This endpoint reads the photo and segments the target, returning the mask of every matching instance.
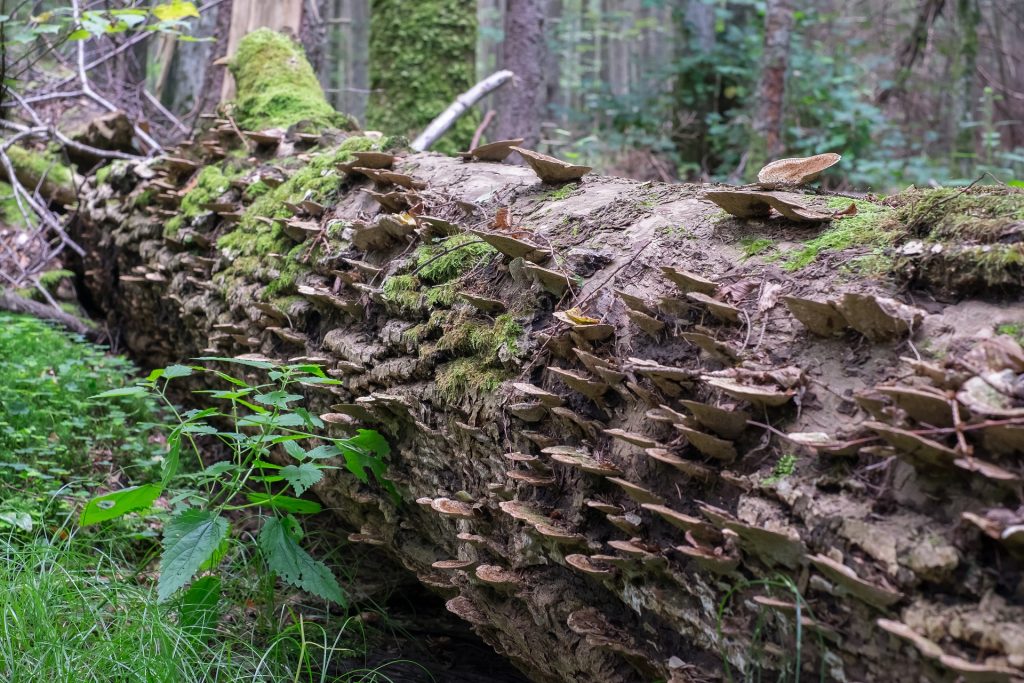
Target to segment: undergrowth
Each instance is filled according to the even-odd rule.
[[[387,666],[362,668],[370,636],[360,621],[295,589],[282,594],[278,576],[266,569],[265,548],[242,543],[223,555],[215,577],[209,564],[187,592],[160,596],[157,574],[161,528],[205,493],[212,468],[185,469],[177,476],[185,485],[154,500],[136,515],[116,518],[111,514],[99,524],[84,527],[74,522],[81,508],[94,517],[117,511],[101,504],[154,486],[174,456],[158,425],[177,421],[131,383],[137,371],[129,362],[32,318],[0,314],[0,525],[0,679],[6,682],[109,683],[292,682],[332,681],[376,683],[388,680]],[[314,527],[304,535],[303,546],[331,546],[334,566],[344,565],[337,546]],[[277,470],[288,485],[300,490],[313,473],[298,467]],[[192,439],[207,433],[194,410],[179,428]],[[257,501],[265,509],[299,500],[277,494]],[[290,396],[267,393],[262,401],[291,403]],[[181,377],[187,368],[174,366],[159,373]],[[91,493],[122,489],[86,502]],[[216,577],[220,591],[208,590]],[[295,434],[288,443],[296,455]],[[289,519],[289,534],[299,532]],[[305,451],[306,458],[324,454]],[[105,400],[89,400],[104,392]]]

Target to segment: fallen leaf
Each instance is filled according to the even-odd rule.
[[[574,323],[583,325],[596,324],[601,321],[597,318],[589,317],[582,312],[580,308],[575,307],[563,312]]]

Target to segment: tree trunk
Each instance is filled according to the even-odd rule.
[[[494,132],[491,138],[497,140],[503,139],[524,138],[524,146],[531,149],[535,148],[540,138],[540,129],[543,117],[546,91],[544,69],[547,51],[545,31],[545,0],[508,0],[505,13],[503,53],[503,68],[510,70],[515,74],[515,80],[498,93],[496,101],[497,114]]]
[[[264,164],[299,171],[239,214],[192,213],[169,231],[166,210],[181,198],[159,191],[168,183],[187,188],[191,173],[118,165],[88,194],[73,235],[89,251],[76,267],[91,302],[138,360],[155,367],[199,356],[257,355],[323,364],[343,385],[305,387],[306,406],[340,435],[368,425],[386,435],[393,447],[387,471],[402,501],[335,469],[314,490],[357,541],[368,541],[448,600],[447,606],[538,683],[741,680],[781,680],[892,681],[1019,680],[1024,674],[1024,514],[1021,503],[1024,414],[1016,389],[1024,376],[1019,243],[984,242],[988,235],[1012,236],[1024,209],[1024,195],[999,187],[898,195],[883,204],[860,203],[855,226],[723,218],[703,186],[644,183],[593,175],[557,194],[522,167],[421,154],[400,155],[393,166],[424,184],[418,195],[379,197],[417,206],[418,231],[404,215],[383,214],[362,174],[338,175],[337,166],[374,139],[330,137],[295,160],[264,147],[240,170],[230,156],[214,164],[232,179],[219,202],[240,202]],[[796,233],[841,235],[853,228],[866,237],[877,231],[905,243],[865,264],[863,244],[833,253],[785,248]],[[775,242],[774,258],[741,258],[753,233]],[[299,201],[316,212],[293,225],[265,217],[288,215]],[[823,209],[826,197],[788,193],[789,200]],[[468,563],[460,569],[435,564],[452,558]]]
[[[414,139],[462,93],[475,84],[476,4],[460,0],[423,0],[413,3],[396,0],[371,0],[371,25],[369,41],[370,94],[366,113],[367,127]],[[480,118],[471,113],[461,119],[435,148],[439,151],[450,153],[467,149]]]
[[[788,68],[791,34],[794,23],[794,0],[768,0],[765,13],[765,33],[762,69],[757,94],[757,111],[754,123],[755,141],[751,167],[756,170],[761,164],[757,161],[776,158],[784,152],[784,142],[782,132],[786,77]]]

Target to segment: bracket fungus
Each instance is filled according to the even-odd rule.
[[[518,146],[511,146],[510,149],[519,153],[543,183],[557,184],[578,181],[585,175],[592,171],[592,167],[574,165],[550,156],[522,148]]]
[[[645,449],[645,453],[651,458],[674,468],[690,477],[702,482],[708,482],[714,479],[716,475],[713,470],[705,466],[695,462],[681,458],[673,454],[669,450],[658,448]]]
[[[618,476],[622,474],[621,470],[613,464],[594,458],[581,449],[571,446],[555,446],[542,449],[542,453],[550,456],[552,460],[581,470],[587,473],[602,476]]]
[[[572,389],[592,400],[598,401],[608,390],[610,386],[605,383],[591,380],[572,371],[552,366],[547,367],[549,373],[557,377],[565,384]]]
[[[472,505],[459,501],[444,497],[432,499],[430,507],[435,511],[446,517],[469,519],[476,519],[476,513]]]
[[[566,564],[575,569],[588,575],[602,577],[614,574],[614,569],[604,562],[581,554],[571,554],[564,557]]]
[[[841,334],[849,327],[846,320],[834,302],[828,301],[822,302],[790,296],[782,296],[782,301],[793,316],[813,334],[824,337],[833,337]]]
[[[824,153],[809,157],[801,158],[788,158],[776,160],[767,164],[758,172],[757,179],[760,186],[765,189],[776,189],[800,187],[816,180],[824,171],[838,163],[842,159],[841,155],[834,153]]]
[[[695,292],[706,295],[711,296],[715,295],[718,290],[718,283],[688,271],[680,270],[670,266],[662,266],[661,269],[666,278],[678,287],[681,292],[685,294]]]
[[[741,310],[737,308],[699,292],[690,292],[686,294],[687,299],[708,309],[711,314],[724,322],[736,323],[740,322]]]
[[[903,304],[893,299],[867,294],[847,292],[838,304],[838,309],[851,327],[873,341],[885,341],[908,335],[918,327],[923,319],[925,313],[917,308]]]
[[[607,477],[607,481],[613,483],[621,488],[627,495],[638,503],[643,503],[664,504],[665,500],[662,497],[646,488],[618,477]]]
[[[692,429],[682,424],[675,424],[674,428],[682,434],[691,445],[703,455],[725,463],[732,463],[737,457],[737,452],[732,442],[721,438]]]
[[[773,209],[786,218],[795,222],[817,223],[832,220],[833,213],[818,210],[804,204],[799,199],[800,195],[785,193],[759,192],[744,190],[719,190],[706,192],[705,197],[733,216],[745,219],[757,218],[764,219],[769,217]]]
[[[516,382],[511,384],[515,390],[539,401],[544,405],[550,408],[563,406],[566,402],[561,396],[530,384],[520,382]]]
[[[617,440],[642,448],[650,448],[661,447],[656,439],[635,432],[631,432],[617,428],[612,429],[604,429],[603,432]]]
[[[522,580],[518,573],[496,565],[483,564],[476,567],[474,574],[477,579],[481,582],[496,588],[505,589],[510,589],[518,587],[522,584]]]
[[[828,579],[841,590],[870,605],[880,608],[886,608],[898,602],[903,598],[903,594],[887,587],[874,584],[859,577],[853,569],[827,556],[819,554],[808,557],[810,562]]]
[[[733,440],[739,437],[746,429],[750,416],[747,412],[737,409],[732,409],[690,400],[680,400],[680,404],[692,413],[695,419],[704,427],[714,432],[723,438]]]
[[[523,268],[523,272],[534,279],[540,286],[541,288],[555,296],[560,297],[568,290],[571,285],[571,280],[568,275],[558,270],[549,269],[530,263],[526,263]]]
[[[476,230],[470,229],[468,233],[475,235],[501,253],[513,259],[520,258],[535,263],[542,263],[548,260],[551,256],[549,251],[531,242],[508,235],[482,230]]]
[[[458,156],[467,161],[473,160],[491,162],[503,162],[512,152],[516,147],[524,142],[523,137],[518,139],[502,140],[480,145],[466,152],[459,153]]]

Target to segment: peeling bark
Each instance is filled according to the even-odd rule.
[[[525,168],[412,153],[394,165],[421,182],[422,213],[445,219],[402,232],[367,193],[371,181],[354,173],[339,179],[322,216],[301,219],[325,229],[291,285],[281,285],[294,257],[268,253],[247,273],[217,240],[237,226],[208,212],[184,233],[164,239],[158,208],[135,208],[135,198],[153,182],[149,167],[122,168],[92,192],[75,236],[90,252],[78,266],[92,299],[138,360],[156,366],[211,352],[317,359],[345,386],[307,389],[311,409],[334,415],[332,430],[372,425],[395,445],[389,472],[402,494],[402,503],[341,473],[327,478],[315,491],[357,538],[372,541],[436,592],[491,645],[537,682],[704,681],[763,669],[766,678],[801,665],[808,680],[891,681],[1019,680],[1024,666],[1024,612],[1020,534],[1021,428],[988,428],[969,397],[952,398],[985,368],[1024,372],[1024,354],[1012,338],[994,336],[994,324],[1024,321],[1024,304],[966,300],[952,305],[898,293],[894,282],[842,273],[843,253],[794,272],[740,254],[739,239],[754,233],[801,240],[809,231],[781,219],[723,219],[698,185],[667,185],[591,176],[559,200]],[[486,253],[444,283],[468,298],[435,296],[417,249],[439,233],[470,230],[528,258]],[[507,208],[517,232],[489,234],[497,209]],[[802,662],[795,662],[794,602],[803,609]],[[576,306],[600,322],[590,324],[562,313]],[[222,201],[244,201],[234,187]],[[188,172],[166,180],[184,187]]]

